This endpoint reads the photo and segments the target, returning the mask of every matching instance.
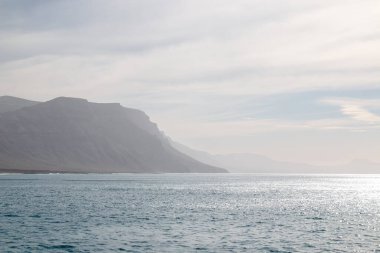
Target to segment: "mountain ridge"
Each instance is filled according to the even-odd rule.
[[[223,169],[204,164],[176,150],[169,145],[162,133],[144,112],[134,109],[126,108],[117,103],[97,103],[89,102],[85,99],[65,97],[59,97],[51,100],[9,111],[0,114],[0,167],[4,172],[17,171],[76,172],[89,172],[104,173],[123,172],[142,173],[191,172],[228,172]]]
[[[39,103],[41,102],[34,101],[16,97],[6,95],[4,96],[0,96],[0,113],[6,112],[13,111],[20,109],[24,107],[31,106]]]

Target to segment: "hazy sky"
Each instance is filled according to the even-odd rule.
[[[76,0],[56,1],[52,0],[36,1],[0,0],[0,93],[38,100],[46,100],[59,96],[83,97],[98,102],[117,102],[146,111],[167,135],[189,146],[214,153],[249,152],[264,154],[278,159],[319,163],[336,163],[353,159],[368,159],[380,162],[380,0],[374,0],[185,0],[84,1]]]

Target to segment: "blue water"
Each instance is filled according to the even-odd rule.
[[[322,176],[246,175],[238,174],[216,175],[173,174],[149,175],[116,174],[112,175],[0,175],[0,252],[268,252],[380,252],[380,176]]]

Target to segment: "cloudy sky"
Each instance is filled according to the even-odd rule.
[[[166,134],[188,146],[214,153],[249,152],[263,154],[277,159],[324,164],[338,163],[356,159],[367,159],[380,162],[380,0],[151,0],[112,0],[108,1],[50,0],[39,1],[0,0],[0,94],[45,101],[58,96],[82,97],[96,102],[119,102],[126,106],[141,109],[148,113]]]

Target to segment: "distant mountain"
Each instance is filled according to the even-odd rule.
[[[336,171],[338,173],[354,174],[358,173],[371,174],[376,174],[380,173],[380,163],[378,163],[362,159],[356,159],[354,160],[353,160],[348,163],[329,167],[332,171]]]
[[[62,97],[41,103],[14,98],[10,99],[2,97],[0,104],[7,104],[7,108],[0,115],[0,171],[7,172],[94,172],[98,173],[121,172],[147,173],[180,172],[227,172],[223,169],[202,163],[172,148],[166,138],[144,112],[123,107],[119,104],[114,103],[102,104],[89,102],[83,99]]]
[[[247,154],[236,154],[214,155],[201,151],[195,150],[178,143],[171,141],[172,146],[184,153],[204,163],[219,167],[226,168],[229,172],[238,173],[328,173],[351,174],[361,173],[368,174],[373,174],[380,173],[380,164],[364,160],[355,160],[349,163],[336,166],[316,166],[308,164],[281,161],[277,161],[262,155],[246,153]]]
[[[25,107],[31,106],[39,103],[40,102],[32,101],[28,100],[10,96],[0,96],[0,113],[11,111],[14,111],[22,108]]]
[[[179,143],[171,141],[172,145],[177,149],[182,152],[202,162],[215,166],[226,168],[229,172],[238,173],[309,173],[317,171],[320,168],[308,164],[296,163],[277,161],[261,155],[248,153],[242,154],[219,154],[213,155],[206,152],[195,150],[185,146]]]

